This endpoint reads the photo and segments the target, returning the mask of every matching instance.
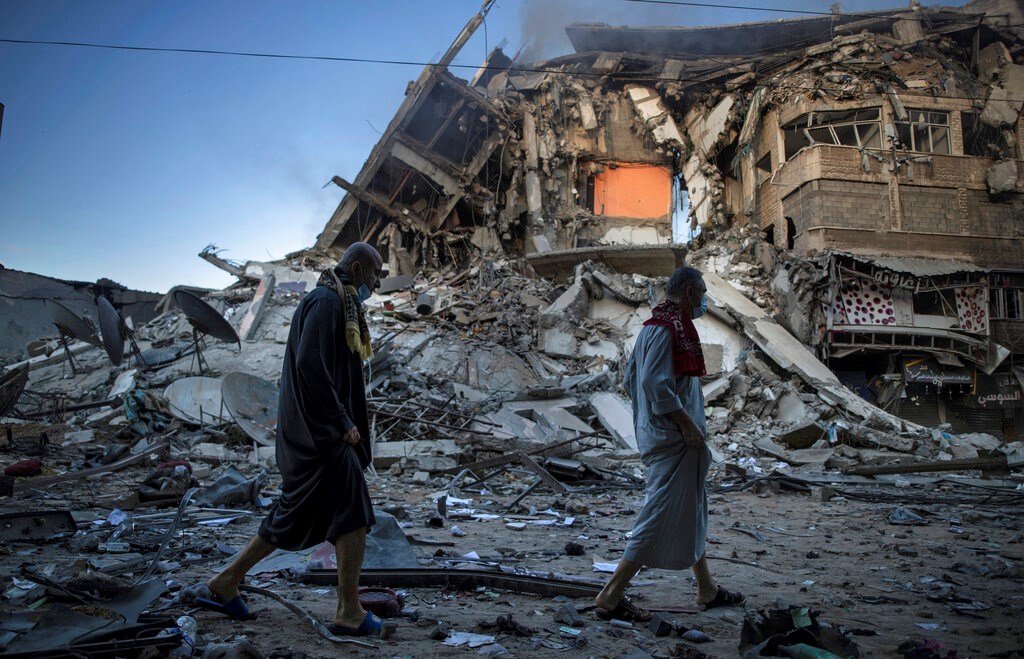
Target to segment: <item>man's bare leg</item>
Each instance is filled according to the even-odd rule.
[[[338,573],[338,603],[334,620],[335,624],[346,627],[358,628],[366,616],[366,612],[362,607],[358,598],[359,581],[365,550],[366,528],[360,528],[335,539],[336,556]]]
[[[239,586],[250,569],[273,552],[276,548],[256,534],[249,542],[236,556],[230,565],[221,572],[210,579],[207,584],[212,593],[223,603],[227,603],[239,595]]]
[[[622,557],[614,572],[599,594],[595,597],[595,601],[598,607],[607,611],[614,610],[631,580],[643,566],[639,563]]]
[[[718,592],[718,588],[717,584],[711,576],[705,554],[691,567],[697,581],[697,594],[696,601],[698,605],[702,606],[715,599]]]

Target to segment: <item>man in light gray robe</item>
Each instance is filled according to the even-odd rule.
[[[596,600],[599,617],[643,621],[651,614],[635,606],[623,592],[642,566],[675,570],[692,568],[698,582],[697,604],[706,608],[740,604],[744,595],[721,588],[711,577],[705,555],[707,528],[707,499],[704,485],[712,457],[705,443],[706,427],[703,396],[699,376],[705,374],[702,351],[692,320],[706,311],[706,288],[700,271],[684,266],[673,273],[666,287],[666,301],[653,310],[653,316],[641,331],[625,370],[624,386],[633,402],[634,427],[639,451],[646,468],[645,500],[620,563]]]

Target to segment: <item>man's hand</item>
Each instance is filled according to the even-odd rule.
[[[684,440],[684,444],[688,447],[693,448],[700,448],[704,446],[705,442],[704,434],[697,427],[689,416],[682,410],[678,410],[669,414],[670,418],[674,421],[680,432]]]
[[[696,449],[704,446],[706,440],[702,432],[698,429],[691,423],[680,426],[680,429],[685,443],[687,447]]]
[[[359,443],[361,437],[359,431],[357,427],[353,427],[351,430],[343,435],[342,439],[345,443],[353,446]]]

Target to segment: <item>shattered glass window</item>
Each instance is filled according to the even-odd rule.
[[[961,118],[963,142],[965,155],[970,155],[994,158],[1016,158],[1016,151],[1008,140],[1003,130],[983,124],[980,120],[980,114],[976,112],[961,112]]]
[[[825,144],[872,148],[881,148],[881,136],[880,109],[876,107],[837,111],[813,112],[800,117],[783,127],[787,160],[794,156],[800,149],[815,144]]]
[[[897,134],[902,148],[911,151],[942,154],[951,154],[949,123],[949,113],[915,109],[907,109],[908,121],[896,123]]]

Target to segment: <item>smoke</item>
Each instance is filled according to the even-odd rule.
[[[595,15],[593,8],[607,3],[597,0],[564,0],[560,2],[551,2],[547,0],[526,0],[522,6],[521,17],[521,32],[520,36],[522,48],[518,61],[526,63],[548,59],[573,52],[572,46],[565,32],[565,27],[574,22],[580,22],[596,19],[586,17]]]

